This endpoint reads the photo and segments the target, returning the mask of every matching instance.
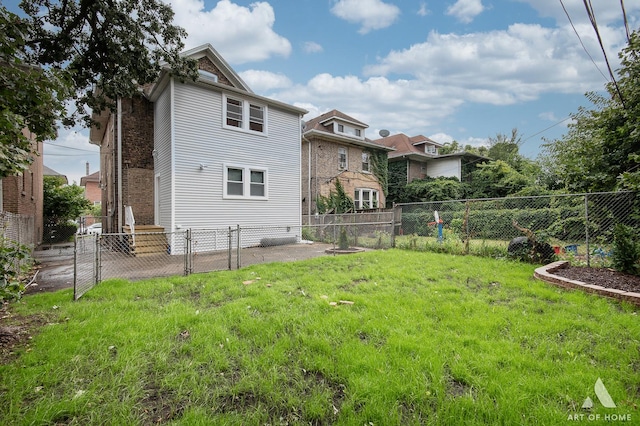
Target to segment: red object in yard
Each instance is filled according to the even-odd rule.
[[[559,254],[563,251],[560,246],[553,246],[553,251],[554,249],[555,254]]]

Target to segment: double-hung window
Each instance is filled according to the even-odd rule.
[[[238,98],[224,95],[223,105],[224,109],[223,115],[224,119],[223,127],[241,130],[253,133],[263,134],[267,134],[267,107],[262,105]]]
[[[362,171],[365,172],[369,172],[370,170],[370,163],[369,154],[365,152],[363,152],[362,155]]]
[[[338,148],[338,168],[341,170],[346,170],[347,168],[347,149],[345,148]]]
[[[267,199],[268,195],[267,182],[267,169],[258,167],[229,165],[224,165],[224,186],[223,197],[238,199],[242,198],[251,199]]]
[[[356,209],[373,209],[378,208],[379,201],[378,198],[378,191],[373,189],[361,188],[357,188],[354,193],[354,202]]]

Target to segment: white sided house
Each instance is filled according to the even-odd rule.
[[[185,239],[179,234],[187,230],[219,230],[238,227],[278,226],[269,237],[300,240],[301,208],[301,146],[301,119],[306,110],[256,95],[231,68],[212,46],[205,45],[183,53],[199,62],[200,76],[198,81],[181,82],[167,70],[163,71],[157,83],[145,93],[145,98],[152,106],[152,142],[143,155],[149,159],[149,167],[138,174],[147,182],[151,181],[153,190],[140,197],[133,186],[131,177],[126,179],[124,175],[130,171],[139,153],[132,154],[133,159],[127,159],[127,154],[135,149],[125,149],[127,140],[117,141],[118,133],[125,134],[126,126],[122,125],[123,132],[114,132],[114,146],[120,157],[115,163],[114,177],[120,181],[120,204],[116,195],[113,211],[132,205],[136,226],[140,226],[137,211],[149,211],[146,221],[171,233],[173,241],[168,241],[171,253],[180,253]],[[228,238],[221,236],[191,249],[205,251],[227,248]],[[125,215],[117,215],[115,231],[119,232],[124,226]],[[243,246],[260,243],[243,237]]]

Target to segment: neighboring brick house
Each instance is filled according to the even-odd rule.
[[[100,187],[100,172],[98,171],[91,174],[81,177],[80,182],[80,186],[84,188],[85,192],[84,195],[86,199],[90,201],[94,205],[100,205],[102,200],[102,191]]]
[[[411,137],[401,133],[377,139],[373,142],[395,149],[388,154],[389,168],[394,172],[390,174],[390,180],[399,179],[403,182],[389,182],[390,185],[406,184],[416,179],[423,179],[427,177],[454,177],[463,182],[468,180],[471,172],[477,163],[488,159],[478,155],[464,152],[451,154],[440,155],[439,150],[442,145],[422,135]]]
[[[339,180],[348,195],[353,198],[356,210],[384,208],[386,188],[375,172],[374,161],[378,158],[384,158],[384,164],[378,165],[386,170],[386,153],[393,149],[365,138],[365,130],[369,126],[335,109],[305,122],[302,137],[302,193],[303,197],[302,208],[303,214],[315,214],[317,210],[317,202],[321,196],[326,198],[335,188],[335,179]]]
[[[32,240],[28,243],[35,247],[42,243],[43,227],[43,146],[41,142],[37,142],[34,135],[30,132],[26,130],[22,133],[31,140],[32,146],[38,154],[33,156],[33,161],[27,170],[18,175],[12,176],[8,176],[0,180],[0,210],[17,214],[33,217],[34,225]]]
[[[257,95],[241,79],[211,45],[202,45],[183,54],[197,61],[200,74],[198,81],[182,82],[173,76],[169,69],[163,69],[157,82],[147,87],[134,99],[117,99],[115,112],[107,111],[93,117],[101,125],[91,128],[90,142],[100,146],[103,215],[107,216],[104,232],[122,232],[126,219],[126,206],[132,208],[136,226],[145,225],[161,227],[166,231],[173,232],[191,228],[212,229],[238,225],[288,225],[287,232],[301,223],[300,210],[300,121],[306,110]],[[175,244],[170,243],[172,254],[177,253]]]

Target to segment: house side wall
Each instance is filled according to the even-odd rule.
[[[172,171],[171,167],[172,159],[171,144],[172,140],[171,115],[171,85],[168,85],[164,92],[160,95],[155,104],[154,110],[155,118],[154,126],[155,130],[155,183],[160,183],[157,189],[158,201],[156,199],[158,216],[155,219],[156,224],[164,227],[166,231],[171,231],[173,226],[172,219]]]
[[[92,181],[90,182],[85,182],[85,198],[93,204],[97,202],[101,202],[102,191],[101,191],[99,182]]]
[[[121,103],[122,113],[122,200],[123,206],[132,206],[136,225],[154,225],[154,206],[153,202],[154,190],[154,166],[152,152],[154,148],[154,105],[142,97],[135,97],[131,99],[123,99]]]
[[[116,163],[115,130],[115,124],[116,114],[111,114],[109,119],[102,139],[100,142],[100,161],[101,181],[103,185],[103,189],[101,193],[101,204],[102,216],[106,217],[106,223],[103,222],[103,232],[117,232],[116,215],[117,211],[116,196],[117,174]]]
[[[449,158],[447,159],[440,159],[434,160],[429,162],[427,166],[427,172],[428,176],[433,177],[455,177],[459,179],[461,178],[461,162],[459,158]]]
[[[311,153],[310,167],[308,167],[309,161],[309,153],[306,147],[302,155],[303,171],[302,185],[306,195],[310,185],[310,196],[305,198],[302,208],[303,213],[307,214],[310,208],[311,214],[316,213],[316,201],[321,196],[326,197],[330,195],[331,191],[335,191],[335,178],[339,179],[347,194],[353,199],[356,188],[365,188],[377,190],[379,198],[379,205],[384,206],[386,202],[382,187],[373,173],[362,171],[362,153],[366,150],[362,148],[342,144],[316,137],[309,137]],[[339,167],[339,148],[347,149],[347,169],[342,171]],[[307,205],[307,199],[311,201],[311,206]],[[303,139],[303,147],[308,144]]]
[[[423,179],[428,176],[428,170],[427,163],[415,161],[413,160],[409,160],[407,181],[410,182],[416,179]]]
[[[41,155],[33,156],[33,162],[21,175],[9,176],[2,179],[2,207],[4,211],[34,217],[34,232],[31,243],[35,246],[41,244],[42,240],[43,220],[43,168],[42,143],[32,140],[32,147]],[[26,131],[23,133],[32,139],[35,136]]]
[[[300,116],[269,106],[267,116],[268,137],[222,128],[222,93],[214,90],[175,82],[175,226],[183,228],[213,228],[239,225],[244,226],[273,225],[292,225],[301,224],[300,207],[301,192],[300,157]],[[267,169],[268,189],[268,200],[234,199],[223,199],[224,164],[263,168]]]

